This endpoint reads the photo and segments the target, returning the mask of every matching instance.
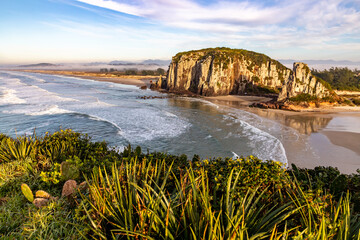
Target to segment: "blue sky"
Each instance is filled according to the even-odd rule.
[[[276,0],[254,1],[230,0],[226,1],[216,0],[47,0],[0,0],[0,63],[71,62],[84,62],[117,60],[169,59],[179,51],[221,46],[246,49],[264,53],[275,59],[311,59],[322,60],[326,59],[360,61],[360,0]]]

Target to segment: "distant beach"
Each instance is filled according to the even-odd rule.
[[[159,76],[145,76],[123,75],[117,75],[110,73],[88,72],[83,71],[57,70],[17,70],[23,72],[28,72],[46,74],[55,75],[59,75],[75,77],[92,80],[110,82],[129,85],[134,85],[139,87],[144,86],[150,87],[151,82],[158,80]]]

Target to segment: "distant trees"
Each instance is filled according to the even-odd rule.
[[[156,75],[165,75],[165,70],[161,68],[158,68],[156,71]]]
[[[319,71],[314,69],[312,70],[312,74],[324,80],[330,84],[333,89],[341,90],[345,90],[360,91],[360,71],[356,69],[355,70],[351,70],[345,67],[346,68],[341,68],[335,67],[337,68],[330,68],[329,70],[325,70]]]
[[[150,76],[154,76],[165,75],[166,73],[165,69],[159,68],[155,70],[142,70],[140,72],[137,68],[125,69],[122,71],[118,71],[117,69],[113,68],[108,69],[106,68],[101,68],[100,71],[100,73],[116,73],[119,75],[135,75]]]
[[[106,68],[101,68],[100,71],[101,73],[116,72],[117,72],[117,69],[113,68],[110,68],[109,70]]]

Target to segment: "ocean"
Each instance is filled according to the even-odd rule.
[[[0,132],[10,136],[23,135],[31,135],[35,132],[39,137],[46,132],[52,132],[69,128],[88,135],[95,141],[105,141],[122,151],[129,143],[134,147],[139,145],[143,150],[166,152],[170,154],[186,154],[190,159],[196,153],[203,158],[230,157],[254,155],[264,160],[275,160],[287,164],[305,159],[317,159],[322,157],[310,142],[315,138],[275,118],[252,112],[242,109],[222,106],[199,98],[169,97],[165,94],[149,90],[141,90],[135,86],[89,80],[72,77],[23,72],[5,71],[0,71]]]

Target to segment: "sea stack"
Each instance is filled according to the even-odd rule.
[[[321,80],[312,75],[306,64],[302,63],[295,63],[292,70],[286,67],[279,62],[263,54],[241,49],[219,48],[211,48],[193,51],[182,52],[173,57],[169,67],[167,77],[156,85],[173,92],[189,92],[205,96],[213,96],[233,94],[236,95],[258,95],[271,94],[276,97],[278,101],[282,101],[302,93],[321,98],[328,96],[331,91],[323,84]]]

